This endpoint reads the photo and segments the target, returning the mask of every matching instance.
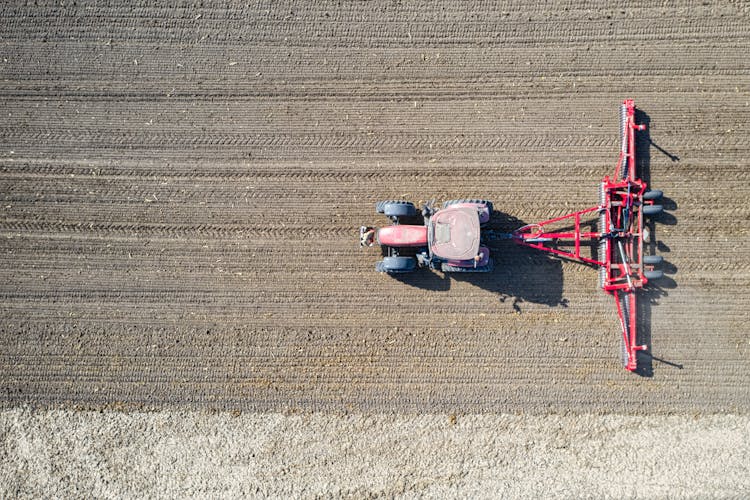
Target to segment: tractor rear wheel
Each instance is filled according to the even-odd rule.
[[[478,204],[485,205],[488,209],[491,215],[493,211],[493,204],[491,201],[480,199],[458,199],[456,200],[451,200],[443,202],[443,208],[446,208],[452,205],[461,204]]]
[[[416,268],[416,261],[413,257],[395,256],[386,257],[376,264],[376,271],[391,274],[395,274],[413,272]]]
[[[416,215],[416,208],[413,203],[407,201],[397,200],[388,200],[384,201],[381,201],[376,204],[376,212],[385,215],[389,217],[393,216],[398,217],[408,217]]]
[[[490,260],[487,265],[483,266],[473,267],[462,267],[454,266],[444,263],[441,266],[441,270],[445,273],[489,273],[494,269],[494,265],[492,260]]]

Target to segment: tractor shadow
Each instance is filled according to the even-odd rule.
[[[673,277],[679,269],[668,260],[671,247],[658,239],[658,230],[660,225],[675,226],[678,218],[671,212],[678,208],[677,202],[664,195],[658,203],[665,209],[659,216],[647,220],[645,224],[650,233],[649,241],[644,248],[644,255],[661,255],[665,258],[661,268],[664,273],[663,278],[649,282],[647,286],[639,292],[637,316],[638,324],[638,343],[647,345],[647,350],[638,352],[638,366],[635,373],[644,377],[653,377],[653,366],[655,362],[678,369],[683,369],[683,364],[657,357],[653,350],[652,339],[652,307],[659,305],[661,299],[668,296],[670,291],[678,286]],[[651,170],[651,158],[652,150],[667,157],[672,162],[678,162],[680,158],[654,142],[650,135],[650,115],[636,108],[635,123],[646,125],[646,131],[636,132],[637,161],[636,166],[639,177],[652,187]]]
[[[501,240],[491,245],[491,252],[495,265],[493,271],[488,273],[444,273],[440,271],[423,270],[413,273],[391,276],[396,280],[413,287],[435,291],[449,291],[452,281],[465,282],[498,295],[501,302],[510,301],[515,312],[522,312],[522,303],[533,303],[551,306],[567,306],[567,300],[563,298],[563,282],[562,261],[531,249],[522,247],[508,240]],[[495,210],[487,227],[499,233],[508,233],[525,225],[524,221],[505,213]]]

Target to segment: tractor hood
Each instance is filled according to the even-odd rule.
[[[472,259],[479,253],[480,235],[480,222],[477,208],[459,207],[442,209],[431,217],[429,227],[429,242],[431,252],[438,257],[451,260],[467,260]]]

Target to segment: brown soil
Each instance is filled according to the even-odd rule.
[[[531,412],[747,412],[750,408],[750,344],[748,336],[750,148],[750,24],[744,4],[658,6],[648,1],[602,11],[559,0],[506,8],[442,1],[411,7],[387,2],[183,8],[155,8],[126,1],[122,7],[97,8],[87,1],[41,6],[3,5],[0,74],[0,256],[0,405],[156,407],[173,405],[263,411]],[[640,142],[643,176],[668,196],[669,213],[655,228],[658,249],[669,262],[667,280],[642,294],[641,331],[655,358],[643,357],[639,376],[620,368],[617,319],[612,301],[597,288],[597,271],[510,247],[497,252],[498,270],[487,276],[457,279],[426,271],[400,281],[372,271],[379,254],[357,247],[358,225],[384,223],[372,208],[379,199],[439,200],[474,196],[493,200],[506,226],[545,219],[597,203],[597,182],[615,168],[619,103],[632,96],[651,130]]]

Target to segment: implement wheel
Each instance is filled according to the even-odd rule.
[[[663,206],[661,205],[644,205],[641,210],[642,210],[643,215],[648,216],[654,216],[659,214],[663,212]]]
[[[663,196],[663,192],[660,190],[647,190],[643,195],[643,199],[646,200],[655,200],[660,198]]]
[[[664,276],[664,274],[662,270],[648,270],[650,271],[645,271],[644,270],[643,275],[648,281],[657,280]]]
[[[643,257],[642,262],[643,260],[643,264],[650,265],[658,265],[662,263],[663,261],[663,256],[659,255],[648,255]]]

